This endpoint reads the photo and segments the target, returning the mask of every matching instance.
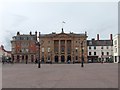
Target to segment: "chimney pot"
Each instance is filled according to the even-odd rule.
[[[17,32],[17,35],[20,35],[20,32]]]
[[[36,30],[35,35],[37,35],[37,31]]]
[[[32,35],[32,32],[30,30],[30,35]]]
[[[99,40],[99,34],[97,34],[97,40]]]
[[[39,32],[39,37],[41,33],[42,32]]]
[[[1,46],[2,50],[4,50],[4,46],[2,44]]]
[[[113,40],[113,37],[111,33],[110,36],[110,40]]]

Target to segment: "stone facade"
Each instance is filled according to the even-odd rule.
[[[40,34],[39,38],[40,42],[40,57],[41,61],[47,63],[45,62],[61,63],[66,63],[67,61],[74,62],[81,62],[82,54],[82,50],[83,48],[83,52],[84,62],[87,62],[87,34],[86,32],[82,34],[68,33],[64,33],[63,29],[62,28],[62,32],[57,34],[56,33],[46,34]]]

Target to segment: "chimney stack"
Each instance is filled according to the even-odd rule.
[[[113,37],[111,33],[110,36],[110,40],[113,40]]]
[[[35,33],[36,37],[37,35],[37,30]]]
[[[99,40],[99,34],[97,34],[97,40]]]
[[[39,31],[39,37],[40,39],[40,34],[41,34]]]
[[[4,46],[2,44],[1,46],[2,50],[4,50]]]
[[[20,32],[17,32],[17,35],[20,35]]]
[[[85,30],[85,34],[87,37],[87,32]]]
[[[30,30],[30,35],[32,35],[32,32]]]

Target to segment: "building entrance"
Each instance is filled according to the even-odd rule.
[[[67,62],[70,61],[71,61],[71,56],[69,54],[67,57]]]
[[[58,56],[54,56],[56,57],[54,58],[56,63],[58,63]]]
[[[34,57],[35,56],[31,55],[31,60],[32,64],[34,61]]]
[[[61,57],[61,62],[65,62],[65,56],[63,54]]]

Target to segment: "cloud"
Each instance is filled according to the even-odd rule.
[[[1,43],[0,44],[3,44],[4,45],[6,49],[10,50],[11,43],[10,42],[12,38],[16,33],[18,29],[19,28],[20,28],[23,23],[24,25],[24,21],[25,23],[28,19],[26,16],[14,14],[8,13],[4,14],[4,17],[2,19],[2,30],[0,34]]]
[[[67,23],[64,25],[64,29],[66,33],[70,31],[80,33],[86,31],[88,32],[88,38],[90,39],[94,37],[95,38],[97,33],[99,33],[101,37],[101,38],[108,37],[109,35],[109,33],[111,33],[115,34],[117,29],[116,27],[117,23],[117,11],[118,13],[117,7],[118,9],[117,5],[118,3],[95,3],[96,2],[92,3],[69,3],[65,2],[67,3],[26,3],[11,4],[8,8],[4,7],[6,8],[6,12],[5,10],[3,16],[2,30],[0,34],[0,39],[3,44],[3,42],[10,47],[9,44],[11,43],[9,43],[12,36],[16,35],[16,32],[19,31],[24,34],[30,32],[28,31],[36,32],[34,31],[39,31],[42,33],[50,33],[53,31],[57,32],[61,32],[61,23],[63,20]]]

